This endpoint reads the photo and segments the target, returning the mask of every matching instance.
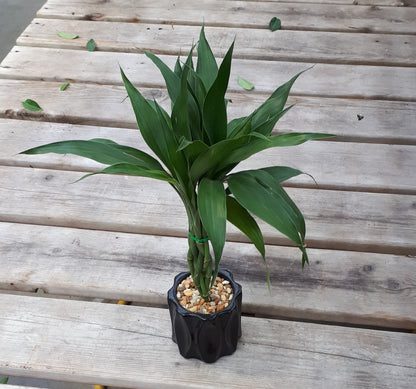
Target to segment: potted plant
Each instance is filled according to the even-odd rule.
[[[173,340],[177,342],[182,355],[212,362],[221,356],[234,353],[241,331],[241,288],[227,271],[218,271],[226,236],[226,221],[231,222],[252,241],[265,261],[265,249],[263,236],[253,215],[261,219],[291,239],[302,253],[302,267],[308,260],[305,243],[305,224],[303,216],[280,183],[303,172],[286,166],[272,166],[254,170],[232,172],[241,161],[267,148],[299,145],[307,140],[323,138],[330,135],[315,133],[288,133],[273,135],[272,131],[276,123],[292,106],[285,107],[290,89],[300,73],[274,91],[268,99],[249,115],[227,122],[227,99],[225,95],[228,86],[234,42],[230,47],[219,67],[207,41],[202,27],[196,50],[197,62],[195,67],[193,61],[194,45],[183,63],[179,57],[173,71],[152,53],[144,52],[162,72],[171,102],[171,113],[166,112],[157,102],[144,98],[121,70],[122,78],[133,108],[142,137],[155,154],[156,158],[140,150],[105,139],[63,141],[28,149],[25,154],[57,153],[62,154],[70,153],[92,159],[109,166],[94,174],[122,174],[149,177],[164,181],[171,185],[183,202],[188,218],[188,234],[189,250],[187,255],[188,273],[179,274],[167,296],[172,320]]]

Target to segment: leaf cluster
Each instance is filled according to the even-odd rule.
[[[222,61],[218,66],[202,27],[198,44],[191,49],[184,62],[178,57],[174,69],[170,69],[161,59],[149,52],[144,53],[157,66],[164,78],[171,103],[171,113],[166,112],[156,101],[147,99],[133,85],[121,69],[121,75],[130,100],[143,138],[157,158],[137,149],[105,139],[80,140],[59,142],[26,150],[26,155],[53,152],[62,154],[71,153],[92,159],[109,166],[97,173],[124,174],[154,178],[168,182],[182,199],[189,218],[189,229],[195,234],[207,234],[211,243],[215,258],[214,267],[208,271],[215,279],[226,238],[226,221],[231,222],[251,240],[265,259],[264,239],[254,216],[263,220],[291,239],[302,252],[302,266],[308,261],[305,245],[305,223],[302,214],[281,185],[283,181],[303,173],[296,169],[283,166],[273,166],[255,170],[231,172],[240,162],[267,148],[299,145],[307,140],[323,138],[329,134],[307,133],[292,133],[273,135],[272,131],[278,121],[292,106],[285,107],[290,89],[300,73],[276,89],[267,100],[248,116],[237,118],[228,122],[226,93],[229,80],[234,42],[230,47]],[[197,62],[195,67],[193,54],[196,49]],[[197,226],[202,223],[202,230]]]

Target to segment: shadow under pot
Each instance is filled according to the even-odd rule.
[[[180,354],[186,358],[196,358],[208,363],[212,363],[219,359],[220,357],[231,354],[236,350],[238,341],[241,336],[241,317],[242,289],[240,285],[234,281],[231,273],[226,270],[219,270],[218,275],[226,280],[231,284],[233,291],[233,297],[226,308],[218,312],[206,314],[194,313],[189,311],[180,305],[176,296],[178,285],[191,274],[188,272],[184,272],[177,275],[174,280],[174,285],[168,292],[168,302],[172,326],[172,339],[178,346]]]

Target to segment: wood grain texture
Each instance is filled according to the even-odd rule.
[[[95,85],[72,83],[65,92],[60,91],[61,82],[42,82],[7,80],[0,80],[0,117],[70,123],[75,124],[87,124],[128,128],[138,128],[124,87],[111,85]],[[292,96],[287,103],[297,105],[279,121],[277,127],[282,132],[297,132],[301,131],[331,133],[340,137],[336,140],[345,140],[357,142],[412,144],[416,144],[416,133],[413,126],[416,121],[416,103],[410,102],[372,101],[352,99],[336,99]],[[228,106],[229,119],[246,115],[265,101],[267,95],[256,95],[248,93],[231,93],[227,95],[234,102]],[[139,88],[147,98],[156,99],[164,108],[169,108],[169,100],[165,91],[159,89]],[[27,98],[32,98],[40,104],[44,111],[40,112],[31,112],[24,109],[20,103]],[[364,115],[364,120],[357,120],[358,114]]]
[[[413,258],[402,256],[309,249],[310,265],[302,270],[297,249],[286,247],[266,246],[266,252],[271,281],[271,290],[267,289],[264,265],[260,256],[252,244],[227,242],[221,266],[232,271],[235,280],[243,285],[243,313],[310,320],[411,329],[416,328],[416,314],[413,303],[416,295],[416,262]],[[174,275],[186,270],[187,239],[180,238],[56,227],[5,223],[0,223],[2,242],[0,246],[0,290],[33,292],[40,289],[48,294],[131,301],[154,306],[166,306],[166,293],[172,283]]]
[[[329,32],[297,31],[284,30],[274,33],[267,29],[259,29],[206,27],[206,35],[216,57],[222,57],[233,40],[236,39],[234,58],[300,62],[348,64],[416,66],[416,35],[367,34],[358,33],[352,34]],[[171,26],[164,24],[145,24],[85,21],[75,20],[35,19],[18,39],[18,45],[79,49],[85,51],[86,42],[93,36],[97,44],[97,51],[140,52],[147,50],[157,53],[176,55],[189,52],[193,42],[198,42],[200,26]],[[58,36],[57,31],[75,31],[79,37],[73,40],[66,40]],[[34,60],[38,57],[35,50]],[[33,62],[32,67],[39,66]],[[48,67],[56,65],[52,63]]]
[[[72,227],[174,236],[184,236],[187,224],[185,212],[176,194],[167,184],[149,179],[129,176],[97,176],[72,184],[83,175],[78,172],[74,172],[12,167],[0,167],[1,182],[0,196],[9,200],[0,204],[0,216],[3,221]],[[288,188],[288,192],[299,206],[305,217],[308,231],[307,242],[309,247],[347,250],[356,250],[409,255],[416,254],[416,247],[413,237],[416,218],[415,197],[408,195],[401,195],[324,190]],[[261,224],[265,237],[265,241],[270,244],[287,244],[288,240],[266,225]],[[233,227],[229,227],[229,240],[244,240],[244,237]]]
[[[416,9],[407,7],[360,6],[327,4],[317,4],[309,3],[306,8],[303,3],[257,2],[217,1],[201,0],[197,3],[184,0],[157,0],[150,2],[133,3],[128,0],[114,0],[110,2],[103,2],[99,0],[79,0],[73,1],[69,4],[58,0],[51,0],[38,12],[38,16],[47,18],[80,19],[99,21],[154,23],[199,25],[203,22],[207,25],[226,27],[261,28],[267,29],[270,19],[278,15],[282,22],[282,29],[330,31],[399,33],[416,33],[413,21],[416,17]]]
[[[332,4],[345,5],[377,5],[397,7],[407,7],[416,6],[416,0],[293,0],[290,2],[297,3]],[[287,3],[289,0],[236,0],[241,1],[278,2]],[[230,1],[236,1],[234,0],[227,0]]]
[[[414,146],[319,141],[306,143],[295,148],[276,148],[270,149],[250,158],[239,165],[238,170],[258,168],[272,165],[291,166],[313,175],[318,185],[307,175],[298,176],[287,182],[286,186],[317,188],[412,194],[416,194],[416,178],[413,173],[416,166],[416,154]],[[63,124],[0,119],[0,141],[3,146],[0,150],[0,164],[5,165],[85,171],[98,171],[104,166],[88,159],[67,155],[19,155],[18,153],[38,145],[65,140],[102,138],[114,140],[118,143],[132,146],[153,154],[136,130]],[[37,138],[35,142],[30,135],[37,132]]]
[[[292,95],[328,97],[343,97],[372,99],[416,101],[416,95],[411,80],[416,80],[416,68],[373,66],[357,66],[347,65],[317,64],[311,69],[312,64],[303,63],[273,62],[269,61],[235,59],[233,63],[229,85],[229,92],[245,92],[238,84],[238,76],[245,78],[255,85],[254,93],[269,94],[296,74],[309,69],[299,77],[292,89]],[[72,50],[68,52],[64,50],[58,52],[51,66],[46,64],[44,71],[34,69],[28,72],[29,78],[42,79],[63,79],[103,84],[109,77],[112,83],[120,84],[119,64],[126,74],[136,86],[147,87],[164,87],[164,81],[157,68],[144,54],[137,54],[123,55],[114,53],[110,56],[101,52],[85,53],[79,65],[75,60],[78,56]],[[161,55],[160,58],[173,68],[177,56],[167,56]],[[107,70],[112,74],[101,79],[99,75]],[[6,75],[11,71],[3,68],[2,73]],[[31,59],[25,63],[29,66]],[[13,50],[20,51],[18,47]],[[36,77],[32,74],[37,72]]]
[[[5,313],[0,319],[0,342],[5,346],[0,349],[0,371],[11,374],[18,371],[25,375],[89,383],[100,382],[105,385],[128,387],[155,388],[216,388],[220,385],[232,388],[269,388],[278,385],[287,385],[294,388],[315,386],[323,382],[334,387],[347,387],[362,388],[373,386],[380,388],[390,388],[393,384],[399,387],[407,387],[416,378],[415,357],[415,337],[411,334],[396,333],[250,318],[243,318],[243,336],[234,355],[221,359],[221,364],[205,364],[195,360],[185,360],[177,353],[177,347],[170,338],[170,324],[167,310],[161,309],[46,299],[34,299],[29,297],[0,295],[0,310]]]

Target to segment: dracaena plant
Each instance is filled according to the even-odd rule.
[[[303,173],[297,169],[281,166],[274,166],[253,170],[231,172],[240,162],[267,148],[299,145],[308,140],[322,138],[329,135],[316,133],[289,133],[273,135],[272,131],[276,123],[292,106],[285,108],[289,92],[299,73],[275,90],[268,99],[249,115],[227,122],[227,99],[225,95],[228,86],[234,42],[218,67],[202,27],[197,47],[197,60],[195,68],[193,61],[194,46],[183,63],[179,57],[173,70],[152,53],[144,52],[159,69],[164,78],[171,103],[170,115],[155,101],[144,98],[121,70],[122,78],[133,108],[142,137],[158,159],[140,150],[105,139],[62,141],[26,150],[25,154],[36,154],[52,152],[62,154],[70,153],[89,158],[109,166],[95,174],[122,174],[148,177],[165,181],[172,186],[182,200],[188,217],[189,247],[187,262],[195,284],[202,297],[208,302],[210,288],[216,277],[226,239],[226,224],[227,220],[243,232],[254,243],[264,260],[265,249],[263,236],[253,215],[269,224],[292,240],[302,253],[302,267],[308,260],[305,244],[305,223],[302,214],[281,185],[283,181]]]

